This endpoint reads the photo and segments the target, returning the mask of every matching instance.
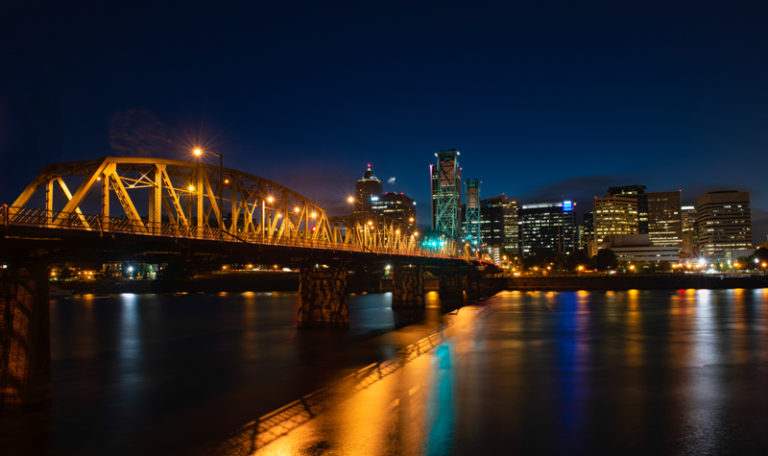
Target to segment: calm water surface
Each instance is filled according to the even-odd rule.
[[[338,407],[261,450],[265,454],[768,454],[768,289],[601,292],[503,292],[486,301],[483,314],[460,325],[444,344],[360,393],[350,394]],[[214,295],[157,295],[83,296],[51,303],[54,404],[41,446],[52,454],[200,454],[240,426],[366,364],[394,357],[397,347],[414,341],[440,326],[443,318],[437,307],[427,311],[421,323],[399,329],[387,294],[352,297],[350,331],[295,331],[297,296],[292,293],[241,293]]]

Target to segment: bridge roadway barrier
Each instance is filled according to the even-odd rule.
[[[21,410],[50,406],[51,394],[51,375],[48,288],[48,268],[38,265],[30,266],[7,266],[0,270],[0,411]]]

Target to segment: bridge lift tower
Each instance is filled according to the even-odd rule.
[[[481,181],[477,179],[467,179],[465,183],[466,207],[464,232],[465,234],[465,239],[473,248],[477,249],[482,245],[481,230],[480,188]]]
[[[432,230],[444,234],[451,239],[458,239],[461,233],[460,220],[461,188],[461,171],[457,158],[460,153],[457,149],[439,151],[441,152],[435,154],[438,162],[434,165],[430,165],[432,204]]]

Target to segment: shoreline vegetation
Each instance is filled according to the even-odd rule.
[[[112,281],[102,280],[59,282],[52,284],[52,296],[80,293],[164,293],[187,292],[206,293],[255,291],[294,292],[299,290],[299,274],[295,272],[252,271],[203,274],[186,279],[166,280],[132,280]],[[743,275],[675,274],[657,274],[647,275],[636,274],[609,276],[562,275],[546,276],[520,276],[505,279],[505,290],[538,291],[572,291],[627,290],[632,289],[649,290],[757,288],[768,288],[768,276]],[[391,278],[364,277],[350,278],[349,289],[350,293],[385,292],[391,290]],[[438,291],[440,281],[435,277],[424,279],[425,291]]]

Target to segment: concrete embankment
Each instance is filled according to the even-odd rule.
[[[759,276],[678,275],[671,275],[627,276],[585,276],[515,277],[507,280],[507,290],[553,290],[557,291],[578,290],[617,290],[640,289],[686,289],[690,288],[705,289],[750,288],[768,288],[768,277]]]

